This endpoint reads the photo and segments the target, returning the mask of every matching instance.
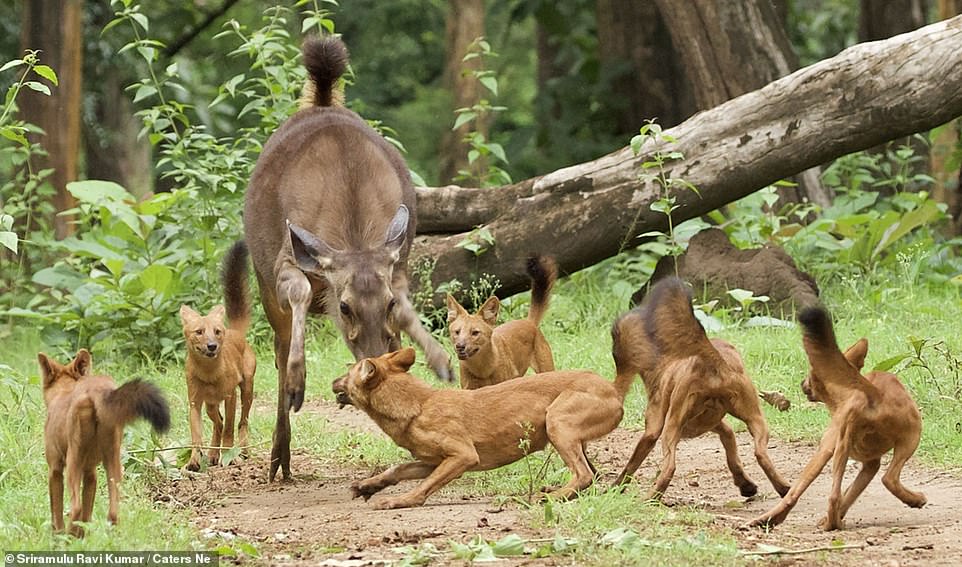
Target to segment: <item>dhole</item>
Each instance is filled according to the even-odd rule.
[[[463,389],[474,389],[498,383],[524,375],[530,366],[538,373],[555,370],[551,349],[539,326],[549,303],[550,292],[557,277],[557,268],[553,259],[535,256],[528,259],[527,270],[532,282],[531,303],[527,319],[511,321],[495,327],[500,309],[500,302],[496,296],[489,297],[475,315],[469,314],[449,293],[447,300],[449,332],[457,355],[460,361],[460,382]]]
[[[659,474],[649,496],[659,499],[670,483],[676,468],[676,448],[681,439],[696,437],[710,431],[717,434],[725,450],[727,462],[735,484],[743,496],[749,497],[757,493],[757,487],[746,475],[738,456],[734,432],[724,419],[727,413],[745,422],[754,440],[755,457],[777,492],[783,496],[790,487],[777,471],[767,452],[769,429],[759,406],[758,395],[746,372],[741,358],[734,346],[720,339],[709,340],[702,326],[695,318],[687,286],[679,278],[669,277],[659,281],[646,296],[644,304],[619,318],[612,328],[615,361],[618,377],[640,374],[649,399],[645,412],[645,430],[630,459],[616,481],[617,486],[630,479],[660,438],[664,455]]]
[[[220,456],[220,447],[232,447],[234,443],[234,424],[236,416],[237,389],[240,389],[241,413],[237,429],[239,446],[246,447],[248,443],[248,418],[253,399],[253,381],[256,368],[255,354],[244,337],[250,321],[250,303],[247,291],[246,259],[247,251],[242,242],[233,246],[225,259],[223,277],[226,311],[230,324],[227,328],[224,324],[225,306],[217,305],[204,317],[186,305],[182,306],[180,312],[187,349],[186,372],[189,406],[189,419],[192,449],[186,468],[192,471],[199,471],[203,428],[200,410],[203,405],[213,425],[211,448],[208,453],[209,465],[218,465]],[[220,410],[221,401],[225,409],[223,421]]]
[[[109,500],[108,519],[111,524],[118,523],[119,503],[119,487],[122,477],[120,450],[124,426],[138,417],[146,418],[157,432],[165,432],[169,426],[169,411],[165,399],[154,385],[140,380],[133,380],[117,387],[110,376],[91,374],[91,355],[82,348],[68,365],[62,365],[42,353],[37,354],[43,381],[43,391],[47,414],[44,432],[45,454],[49,469],[48,485],[53,528],[58,532],[64,531],[63,502],[65,469],[70,493],[70,533],[78,537],[83,535],[83,529],[77,522],[90,522],[97,485],[96,465],[102,463],[106,471]]]
[[[913,399],[895,375],[887,372],[873,371],[864,376],[860,373],[867,355],[868,341],[861,338],[843,354],[838,347],[830,315],[821,307],[811,307],[798,314],[803,330],[803,346],[810,364],[810,372],[801,385],[809,400],[822,402],[828,407],[830,422],[815,453],[787,495],[768,512],[752,521],[750,525],[769,527],[783,522],[800,497],[831,458],[833,482],[826,516],[819,521],[819,527],[827,531],[843,528],[845,514],[880,469],[881,457],[892,450],[893,457],[882,480],[884,486],[901,501],[912,508],[920,508],[927,503],[924,494],[907,489],[900,481],[902,468],[915,451],[920,441],[922,425],[920,413]],[[850,458],[863,463],[860,472],[843,494],[841,490],[846,465]]]

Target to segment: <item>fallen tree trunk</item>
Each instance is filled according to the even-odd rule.
[[[498,295],[507,296],[527,288],[522,261],[530,251],[555,255],[563,272],[570,273],[617,254],[644,232],[667,229],[666,216],[649,208],[660,196],[660,186],[639,179],[639,166],[660,151],[680,151],[685,159],[667,164],[668,175],[694,184],[699,191],[673,190],[679,207],[672,215],[675,224],[703,214],[820,163],[900,137],[935,127],[962,114],[962,16],[882,41],[855,45],[834,57],[805,68],[699,114],[666,132],[678,141],[670,146],[663,141],[646,143],[637,156],[627,147],[598,159],[504,187],[489,189],[419,188],[419,236],[414,243],[412,261],[422,258],[437,260],[432,280],[436,284],[456,278],[465,283],[481,272],[497,276],[502,285]],[[495,238],[495,246],[479,256],[456,246],[476,224],[485,226]]]

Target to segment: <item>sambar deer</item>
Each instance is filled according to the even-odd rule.
[[[278,402],[269,476],[272,482],[280,468],[285,479],[290,479],[290,410],[299,411],[305,397],[305,325],[308,312],[332,317],[357,361],[399,349],[402,329],[423,349],[431,369],[443,380],[454,379],[447,354],[423,327],[408,298],[407,259],[416,226],[416,198],[408,169],[399,153],[355,113],[341,106],[337,82],[347,68],[348,51],[339,38],[308,39],[301,48],[309,78],[301,108],[269,138],[258,160],[246,194],[244,214],[245,240],[249,248],[266,314],[274,332],[275,364],[278,369]]]

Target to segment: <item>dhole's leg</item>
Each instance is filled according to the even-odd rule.
[[[832,482],[826,516],[818,524],[820,528],[826,531],[831,531],[843,528],[840,511],[842,485],[850,449],[850,420],[846,419],[842,424],[839,432],[832,463]]]
[[[238,427],[238,441],[241,448],[241,455],[246,458],[249,453],[248,449],[249,439],[249,428],[248,419],[253,400],[253,386],[254,376],[256,369],[256,361],[252,352],[248,346],[245,355],[245,374],[240,386],[241,411]]]
[[[837,441],[838,432],[836,424],[833,422],[823,436],[815,454],[803,470],[799,478],[784,497],[767,513],[751,521],[748,525],[756,527],[772,527],[783,522],[792,508],[796,505],[799,498],[819,474],[833,454]]]
[[[682,438],[684,424],[686,417],[691,413],[696,398],[687,395],[688,388],[678,388],[670,398],[670,404],[662,438],[663,459],[660,472],[648,496],[649,499],[660,499],[666,490],[672,479],[675,472],[677,446]]]
[[[117,524],[119,519],[119,504],[120,496],[119,487],[122,480],[123,471],[121,466],[120,457],[122,430],[118,430],[115,435],[109,448],[107,448],[103,457],[103,462],[106,473],[108,494],[108,521],[112,524]]]
[[[82,522],[89,522],[91,517],[97,488],[96,467],[95,465],[83,471],[82,506],[82,513],[80,518]]]
[[[737,442],[733,430],[723,419],[713,430],[719,437],[725,451],[727,465],[732,474],[733,479],[735,486],[739,488],[741,496],[748,497],[754,496],[757,492],[757,485],[748,478],[741,463],[737,450]]]
[[[412,338],[421,348],[425,354],[427,363],[434,373],[442,380],[449,382],[455,380],[448,355],[441,346],[428,331],[424,329],[416,312],[408,299],[406,277],[403,281],[398,279],[402,275],[396,274],[393,286],[397,302],[396,311],[396,320],[400,328]]]
[[[201,454],[200,448],[203,444],[202,436],[203,428],[201,417],[201,407],[203,403],[200,399],[195,396],[190,396],[189,403],[189,422],[192,447],[190,459],[186,465],[186,469],[192,471],[199,471]]]
[[[236,387],[224,401],[224,418],[222,446],[227,447],[234,447],[234,430],[236,415],[237,390]]]
[[[768,453],[769,429],[759,406],[756,393],[753,386],[750,391],[745,391],[741,397],[742,402],[734,410],[733,415],[745,423],[754,442],[754,456],[776,491],[781,496],[787,495],[791,487],[778,472]]]
[[[436,465],[416,461],[393,466],[379,474],[363,480],[352,482],[351,489],[353,498],[362,497],[366,500],[372,495],[387,487],[392,486],[404,480],[424,479],[435,470]]]
[[[451,481],[459,477],[465,472],[478,464],[479,458],[472,446],[465,446],[463,453],[446,457],[416,488],[400,496],[380,498],[374,502],[374,509],[392,509],[419,506],[423,504],[426,498]]]
[[[67,451],[66,464],[66,472],[68,488],[70,493],[70,534],[76,537],[82,537],[84,530],[77,522],[81,520],[82,516],[81,489],[81,484],[83,476],[83,472],[81,458],[74,443]]]
[[[902,469],[907,461],[915,451],[919,442],[919,438],[917,434],[906,442],[898,444],[894,448],[892,461],[882,479],[883,484],[890,492],[907,505],[914,508],[921,508],[928,502],[923,493],[910,490],[901,483],[900,477]]]
[[[63,505],[64,489],[64,478],[62,464],[58,467],[50,466],[48,477],[48,489],[50,502],[52,526],[54,531],[58,533],[64,531]]]
[[[554,371],[555,369],[551,348],[549,344],[542,333],[538,330],[535,340],[533,363],[534,370],[538,373]]]
[[[208,456],[209,465],[213,466],[219,464],[220,448],[222,445],[223,423],[219,407],[219,403],[214,403],[206,402],[205,405],[206,412],[213,424],[213,430],[211,440],[211,448],[209,449]]]
[[[598,404],[595,396],[577,393],[560,395],[546,410],[546,431],[548,439],[571,472],[571,478],[567,484],[547,495],[554,499],[569,500],[592,484],[594,477],[593,470],[585,454],[584,445],[585,436],[592,433],[591,429],[605,421],[604,416],[597,412],[584,409],[599,406],[603,408],[605,404]],[[617,425],[616,421],[611,426],[611,430]]]
[[[660,399],[650,400],[645,410],[645,431],[637,443],[633,453],[625,467],[614,482],[615,487],[628,481],[644,461],[651,451],[662,433],[668,408],[664,393]]]
[[[839,517],[842,521],[852,505],[874,477],[880,468],[880,458],[875,460],[864,462],[857,476],[842,496],[841,502],[839,506]],[[827,521],[827,517],[823,517],[818,524],[821,526]]]

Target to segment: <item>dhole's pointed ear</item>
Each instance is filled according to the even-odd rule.
[[[39,352],[37,358],[41,371],[43,388],[47,388],[51,385],[55,378],[57,369],[60,367],[59,363],[50,358],[45,353]]]
[[[461,306],[453,296],[449,293],[446,297],[446,300],[448,312],[448,323],[451,323],[459,317],[467,313],[465,309]]]
[[[496,296],[490,296],[485,302],[479,310],[478,313],[486,323],[495,327],[501,306],[500,302]]]
[[[80,349],[71,363],[74,371],[78,376],[86,376],[91,372],[92,360],[90,353],[85,349]]]
[[[415,350],[411,347],[406,347],[388,355],[388,360],[392,367],[403,372],[407,372],[415,362],[416,356]]]
[[[185,304],[180,307],[180,316],[183,324],[189,324],[189,322],[195,320],[201,316],[190,307]]]
[[[214,316],[218,321],[223,321],[225,316],[226,311],[224,305],[215,305],[209,312],[207,316],[209,317]]]
[[[400,252],[405,242],[410,217],[410,213],[407,207],[402,204],[398,208],[386,232],[385,241],[385,246],[395,263],[400,257]]]
[[[844,352],[845,359],[858,370],[861,371],[864,365],[867,354],[868,346],[868,342],[866,338],[861,338]]]
[[[358,375],[361,383],[366,386],[372,385],[378,376],[380,371],[371,359],[364,359],[360,364]]]
[[[319,273],[331,267],[337,251],[310,232],[287,220],[288,229],[294,259],[300,269],[305,272]]]

